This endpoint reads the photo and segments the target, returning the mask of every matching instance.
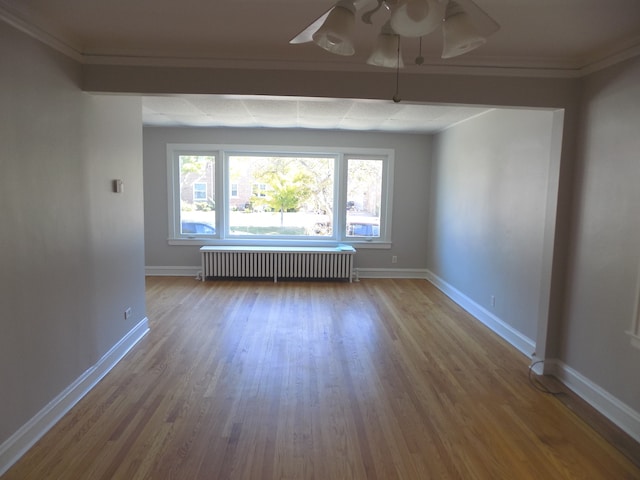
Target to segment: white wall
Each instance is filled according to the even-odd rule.
[[[4,466],[5,441],[90,368],[118,341],[145,317],[144,297],[141,130],[141,106],[139,98],[92,97],[80,90],[81,67],[0,21],[0,186],[0,452],[0,473]],[[109,192],[111,178],[124,178],[128,189],[120,196]],[[122,315],[124,306],[134,307],[133,316],[125,322]]]
[[[543,255],[547,197],[551,158],[553,112],[541,110],[495,110],[449,129],[436,136],[431,174],[431,195],[429,203],[429,239],[427,244],[429,272],[535,344],[540,311],[539,302],[543,285]]]
[[[2,333],[0,337],[0,383],[2,390],[0,409],[0,442],[8,437],[82,372],[91,361],[91,347],[80,340],[86,336],[85,320],[89,312],[89,287],[83,279],[87,278],[86,265],[90,263],[90,232],[86,220],[88,214],[87,193],[81,136],[84,99],[78,88],[80,70],[73,62],[51,54],[43,47],[0,23],[0,116],[0,254],[3,258],[0,273],[0,294]],[[71,281],[59,281],[60,276]]]
[[[627,404],[640,413],[640,350],[631,346],[629,337],[624,332],[630,328],[635,307],[640,249],[640,59],[636,59],[590,76],[585,82],[582,125],[578,146],[579,150],[570,263],[564,321],[561,332],[559,358],[563,363]]]
[[[142,113],[140,97],[96,95],[85,95],[84,158],[86,166],[85,179],[88,190],[88,197],[92,275],[91,281],[92,305],[91,330],[95,352],[101,355],[114,345],[134,325],[145,316],[143,180],[142,161]],[[113,193],[112,182],[115,178],[124,181],[123,193]],[[124,321],[125,308],[132,308],[132,317]]]
[[[199,246],[170,246],[167,241],[168,235],[167,165],[166,143],[190,143],[319,146],[339,146],[363,148],[393,148],[395,152],[392,249],[359,249],[356,258],[356,266],[361,269],[424,269],[426,265],[426,254],[424,248],[427,238],[427,228],[424,219],[428,195],[428,168],[432,137],[423,135],[367,133],[361,132],[336,132],[305,130],[170,128],[150,127],[144,129],[145,234],[146,267],[198,267],[200,263]],[[398,264],[391,264],[392,254],[398,256]]]

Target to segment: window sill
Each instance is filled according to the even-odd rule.
[[[236,239],[173,238],[172,238],[168,238],[168,244],[175,246],[232,246],[281,246],[296,247],[300,246],[319,247],[334,247],[340,244],[350,245],[357,249],[391,249],[392,242],[378,241],[354,240],[339,242],[333,240],[329,241],[307,241],[285,240],[270,240],[264,239],[258,240]]]

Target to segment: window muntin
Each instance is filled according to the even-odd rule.
[[[341,149],[333,147],[305,148],[168,144],[169,244],[197,244],[273,245],[334,245],[338,242],[354,243],[375,248],[386,248],[390,247],[394,151],[389,149]],[[185,184],[193,194],[194,183],[207,184],[207,202],[184,198]],[[262,162],[263,169],[252,177],[243,172],[241,159],[250,159],[254,166]],[[293,204],[286,202],[285,187],[290,188],[297,174],[297,201]],[[278,161],[289,168],[276,175]],[[279,193],[283,198],[279,207],[276,198]],[[196,223],[205,224],[199,228],[189,224]],[[246,230],[247,223],[252,224],[253,229]],[[255,221],[247,222],[253,213]],[[265,218],[270,218],[269,225],[264,224]]]

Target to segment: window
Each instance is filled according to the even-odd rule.
[[[169,176],[169,223],[171,244],[187,244],[197,241],[212,244],[265,244],[294,245],[314,243],[328,244],[340,242],[359,243],[373,247],[386,248],[390,245],[393,151],[380,149],[353,149],[342,151],[332,148],[303,148],[196,145],[171,145],[167,145]]]
[[[268,187],[267,184],[263,183],[254,183],[252,187],[252,195],[255,197],[259,197],[263,198],[267,196],[267,191]]]
[[[373,160],[369,159],[349,158],[347,161],[348,165],[347,178],[347,216],[346,233],[347,237],[380,237],[380,216],[382,199],[383,159]]]
[[[214,155],[204,155],[197,152],[177,152],[175,158],[175,165],[178,183],[172,187],[175,196],[176,210],[179,214],[174,217],[175,224],[174,226],[175,232],[188,237],[214,235],[216,222],[215,211],[215,177],[216,167]]]
[[[205,183],[194,183],[193,186],[193,196],[194,202],[202,201],[206,201],[207,199],[207,184]]]
[[[335,157],[268,155],[230,154],[227,158],[230,181],[240,183],[244,181],[253,185],[251,196],[246,198],[246,208],[242,211],[234,210],[230,204],[227,208],[228,228],[227,232],[229,237],[256,235],[270,237],[332,237],[332,231],[329,218],[333,209],[333,202]]]

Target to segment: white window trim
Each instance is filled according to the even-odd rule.
[[[199,243],[203,239],[189,238],[181,233],[180,216],[180,199],[179,192],[176,196],[175,191],[180,192],[180,181],[179,162],[173,160],[181,155],[190,155],[196,153],[202,156],[210,156],[215,158],[215,190],[217,191],[221,183],[218,177],[218,170],[220,162],[220,152],[212,148],[212,145],[186,144],[167,144],[167,179],[168,221],[169,243],[170,244],[177,239],[188,242],[187,244]]]
[[[309,147],[202,144],[167,144],[167,176],[169,245],[260,245],[283,246],[333,246],[339,244],[348,244],[362,248],[391,249],[393,182],[395,154],[394,149],[364,148]],[[256,239],[225,237],[227,230],[226,207],[231,197],[228,186],[227,156],[244,153],[255,154],[300,154],[336,157],[334,205],[346,205],[346,177],[347,159],[383,159],[383,183],[382,187],[380,236],[375,238],[367,237],[346,237],[346,232],[340,232],[342,236],[335,235],[329,239],[304,238],[272,239],[263,237]],[[175,193],[179,185],[179,164],[176,160],[177,156],[195,154],[215,157],[215,177],[216,205],[221,205],[222,210],[216,211],[217,237],[189,238],[180,233],[180,207],[179,198]],[[344,225],[346,221],[346,209],[335,208],[337,225]],[[218,197],[224,201],[218,202]]]
[[[391,243],[392,210],[393,192],[394,150],[385,150],[386,154],[375,154],[370,151],[366,153],[357,153],[352,149],[342,155],[341,169],[339,181],[339,205],[347,206],[347,176],[348,160],[352,159],[383,160],[382,185],[381,211],[380,216],[380,235],[378,240],[370,237],[347,237],[344,231],[341,243],[347,243],[352,242],[360,244],[373,243]],[[342,226],[346,224],[346,209],[342,208],[338,210],[338,220]]]

